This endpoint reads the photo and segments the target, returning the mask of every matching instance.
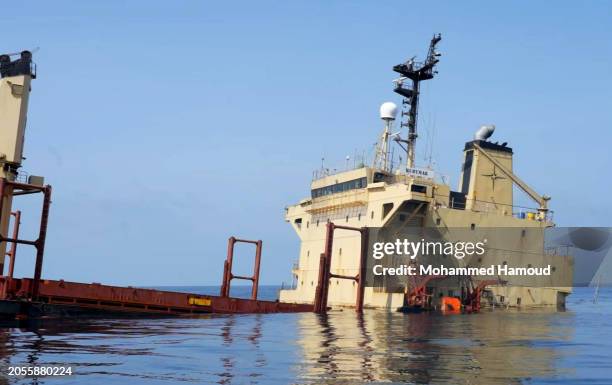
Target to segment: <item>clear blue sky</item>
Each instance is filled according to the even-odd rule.
[[[45,277],[132,285],[218,284],[228,235],[264,239],[263,282],[274,284],[290,280],[290,268],[298,253],[298,239],[283,218],[284,206],[307,196],[311,174],[324,155],[330,165],[342,166],[344,157],[358,149],[369,149],[381,129],[377,110],[381,101],[400,101],[392,92],[393,66],[415,54],[423,56],[433,32],[442,32],[440,75],[425,87],[422,100],[422,149],[425,145],[425,129],[435,130],[434,154],[439,170],[457,184],[463,146],[481,123],[496,123],[495,140],[508,141],[515,150],[515,171],[540,192],[550,194],[559,225],[611,225],[610,168],[612,69],[612,3],[604,1],[577,2],[465,2],[349,1],[208,2],[104,1],[6,2],[0,17],[3,27],[2,52],[41,47],[35,54],[39,78],[33,83],[27,133],[25,171],[45,176],[55,190],[44,271]],[[32,274],[33,255],[21,246],[18,274]],[[24,228],[31,232],[35,218],[25,217]],[[30,201],[21,206],[33,212]]]

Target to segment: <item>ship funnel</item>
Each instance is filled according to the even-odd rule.
[[[381,105],[380,110],[380,118],[387,121],[390,120],[395,120],[397,113],[397,106],[395,103],[391,102],[386,102]]]
[[[477,140],[486,140],[490,137],[491,137],[495,130],[495,125],[491,124],[487,125],[483,125],[478,129],[474,135],[474,139]]]

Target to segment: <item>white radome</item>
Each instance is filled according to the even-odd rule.
[[[381,105],[380,110],[380,118],[384,120],[395,120],[397,113],[397,106],[395,103],[391,102],[386,102]]]
[[[495,130],[495,125],[491,124],[487,124],[489,125],[482,125],[476,133],[475,132],[474,139],[477,140],[486,140],[490,137],[491,137],[493,133]]]

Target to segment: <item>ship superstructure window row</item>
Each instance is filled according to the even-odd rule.
[[[314,198],[339,193],[355,189],[365,188],[367,184],[367,178],[365,177],[356,179],[323,187],[311,190],[312,198]]]

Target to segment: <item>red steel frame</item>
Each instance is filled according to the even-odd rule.
[[[11,263],[9,269],[9,279],[12,279],[16,249],[16,244],[24,244],[36,247],[36,258],[33,282],[27,297],[31,299],[37,299],[42,270],[44,251],[47,229],[52,188],[48,185],[44,186],[38,186],[10,181],[4,178],[0,178],[0,222],[2,219],[2,215],[4,203],[4,197],[9,194],[13,196],[23,195],[37,193],[43,193],[43,200],[40,223],[38,238],[35,240],[23,240],[18,238],[19,224],[21,214],[16,215],[13,237],[9,238],[0,233],[0,242],[5,242],[12,243],[11,252]]]
[[[320,255],[319,274],[318,283],[315,294],[314,311],[318,313],[326,313],[330,282],[331,278],[354,280],[357,284],[356,307],[356,312],[361,313],[363,310],[364,294],[365,272],[368,244],[368,229],[365,227],[360,228],[336,225],[332,222],[328,222],[326,234],[325,251]],[[331,273],[331,263],[333,248],[333,241],[334,233],[336,229],[360,232],[361,241],[359,269],[359,273],[354,276],[348,276]]]
[[[254,240],[239,239],[234,237],[230,237],[228,243],[227,258],[224,264],[223,280],[220,293],[220,297],[230,297],[230,292],[231,280],[234,279],[248,280],[252,281],[252,289],[251,300],[257,300],[260,268],[262,244],[262,240],[252,241]],[[254,271],[253,276],[248,277],[244,276],[234,275],[232,271],[234,251],[234,247],[236,243],[244,243],[253,244],[256,246]]]

